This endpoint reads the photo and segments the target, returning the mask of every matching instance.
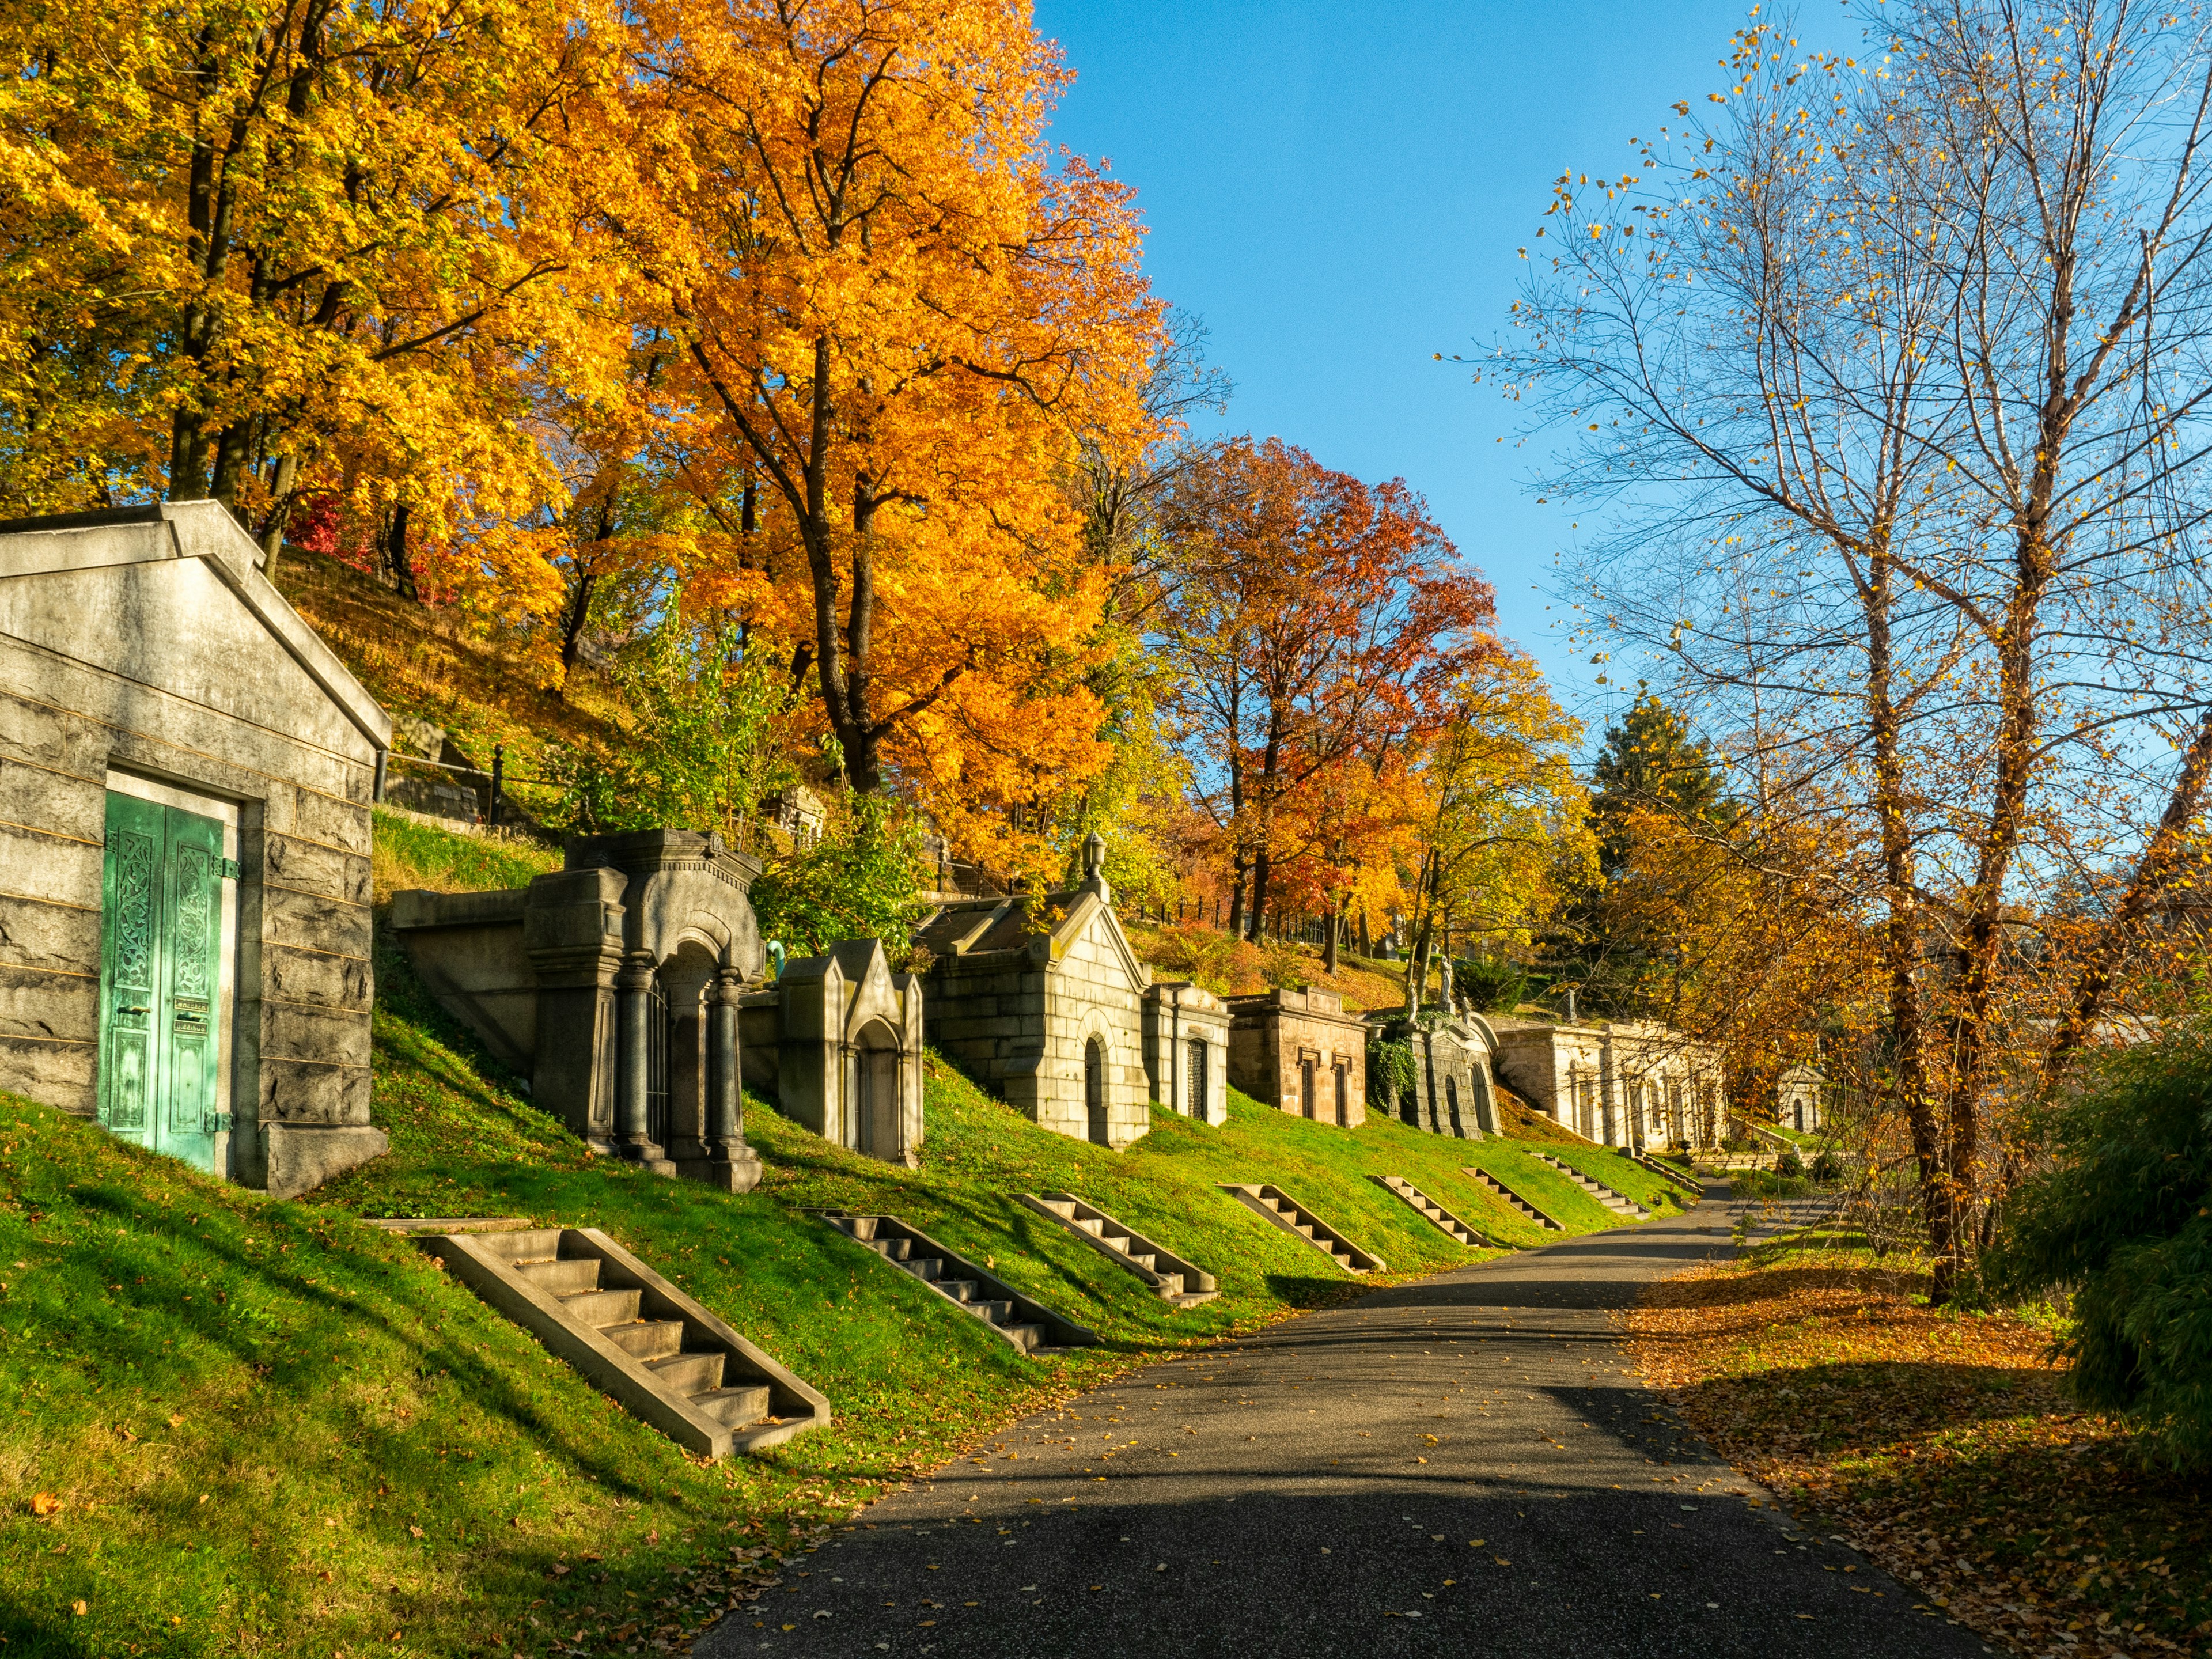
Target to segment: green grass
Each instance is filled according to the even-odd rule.
[[[922,1169],[895,1169],[830,1145],[755,1102],[747,1126],[769,1170],[759,1191],[732,1196],[597,1160],[515,1089],[386,951],[380,957],[374,1108],[392,1152],[299,1203],[276,1203],[116,1141],[87,1121],[0,1095],[0,1637],[9,1655],[546,1654],[556,1631],[597,1653],[698,1629],[726,1594],[696,1571],[747,1543],[783,1550],[1016,1416],[1126,1367],[1397,1279],[1477,1261],[1369,1177],[1401,1174],[1475,1226],[1516,1244],[1546,1237],[1459,1171],[1478,1162],[1579,1231],[1617,1219],[1511,1142],[1451,1142],[1381,1120],[1346,1133],[1234,1097],[1223,1129],[1155,1114],[1153,1132],[1121,1155],[1047,1133],[933,1061]],[[837,1420],[761,1458],[702,1464],[615,1407],[406,1243],[362,1224],[364,1215],[507,1213],[608,1230],[831,1397]],[[897,1212],[1101,1335],[1099,1348],[1030,1359],[803,1211],[822,1204]],[[1219,1298],[1180,1312],[1013,1197],[1058,1187],[1074,1190],[1219,1277]],[[1358,1279],[1217,1191],[1224,1181],[1274,1182],[1390,1267]],[[478,885],[518,879],[510,848],[380,819],[379,850]]]
[[[561,853],[507,832],[475,836],[447,831],[380,810],[374,815],[372,860],[375,894],[380,903],[397,890],[421,887],[440,891],[475,891],[526,886],[534,876],[561,868]]]

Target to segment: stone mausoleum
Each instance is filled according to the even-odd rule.
[[[371,1121],[371,793],[392,726],[380,708],[268,582],[260,550],[218,502],[190,501],[0,523],[0,1086],[98,1120],[117,1136],[279,1197],[296,1195],[385,1152],[387,1139]]]
[[[1074,889],[1035,896],[1020,893],[943,902],[926,915],[914,937],[929,954],[927,1030],[930,1045],[971,1079],[1048,1130],[1121,1151],[1148,1132],[1151,1101],[1215,1125],[1226,1121],[1228,1022],[1218,1000],[1187,983],[1154,985],[1114,914],[1102,838],[1094,834],[1084,844],[1085,879]]]
[[[1365,1024],[1358,1017],[1346,1014],[1340,994],[1311,986],[1231,998],[1230,1080],[1244,1093],[1287,1113],[1340,1127],[1356,1127],[1365,1121]]]
[[[1370,1024],[1386,1039],[1404,1043],[1411,1051],[1414,1070],[1409,1088],[1398,1089],[1395,1079],[1370,1076],[1368,1087],[1377,1106],[1408,1125],[1431,1133],[1477,1140],[1500,1132],[1492,1066],[1498,1043],[1496,1032],[1481,1015],[1464,1012],[1443,1020],[1411,1023],[1401,1009],[1376,1017]]]
[[[1799,1133],[1814,1132],[1826,1127],[1823,1103],[1826,1083],[1825,1074],[1814,1066],[1800,1065],[1784,1071],[1777,1080],[1777,1120],[1781,1127]]]
[[[763,982],[764,951],[748,893],[760,865],[708,832],[659,830],[571,839],[562,871],[536,877],[527,889],[485,893],[396,895],[392,923],[424,985],[529,1082],[533,1097],[599,1152],[734,1190],[749,1189],[761,1171],[742,1132],[742,1083],[750,1076],[775,1091],[786,1114],[830,1139],[896,1162],[911,1162],[921,1135],[918,987],[891,982],[874,940],[839,945],[826,957],[787,963],[778,986]],[[775,1051],[747,1064],[745,1032]]]
[[[1540,1019],[1495,1017],[1490,1023],[1498,1041],[1492,1064],[1497,1079],[1564,1127],[1603,1146],[1644,1147],[1686,1144],[1696,1149],[1717,1148],[1729,1130],[1721,1051],[1655,1022],[1556,1023]]]

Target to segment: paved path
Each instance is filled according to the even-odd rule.
[[[1610,1317],[1645,1283],[1729,1249],[1729,1209],[1720,1187],[1684,1218],[1585,1237],[1373,1294],[1206,1353],[1145,1368],[1055,1411],[1024,1420],[787,1566],[784,1584],[717,1627],[693,1650],[701,1659],[873,1659],[878,1653],[958,1659],[1173,1659],[1176,1656],[1534,1655],[1545,1659],[1672,1655],[1940,1659],[1987,1651],[1972,1633],[1913,1607],[1917,1598],[1842,1546],[1807,1534],[1687,1433],[1631,1372]]]

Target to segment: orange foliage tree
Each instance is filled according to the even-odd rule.
[[[1160,508],[1166,591],[1152,617],[1158,646],[1179,674],[1178,714],[1206,784],[1202,797],[1222,831],[1232,873],[1230,922],[1233,932],[1257,927],[1274,900],[1279,872],[1351,834],[1340,811],[1298,810],[1304,797],[1327,805],[1356,764],[1379,780],[1392,752],[1440,730],[1450,720],[1454,684],[1497,652],[1492,588],[1467,566],[1401,479],[1374,486],[1321,465],[1309,453],[1272,438],[1221,444],[1176,478]]]
[[[810,684],[848,784],[875,792],[893,767],[939,815],[981,834],[980,804],[1020,796],[1037,767],[1079,778],[1105,763],[1097,708],[1079,672],[1106,592],[1108,573],[1087,560],[1061,475],[1075,459],[1078,430],[1135,445],[1147,435],[1139,393],[1159,318],[1136,268],[1139,234],[1128,190],[1077,159],[1048,155],[1042,125],[1066,73],[1021,5],[991,0],[920,6],[893,0],[740,0],[728,7],[642,9],[648,84],[637,148],[656,158],[649,209],[630,216],[634,257],[653,276],[665,327],[683,346],[670,385],[689,416],[685,477],[701,501],[748,504],[733,536],[725,511],[706,557],[726,595],[788,651],[793,683]]]

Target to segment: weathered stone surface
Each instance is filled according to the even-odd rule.
[[[293,890],[364,906],[371,901],[370,863],[367,858],[283,835],[268,834],[264,841],[261,875],[264,882]]]
[[[100,900],[102,848],[100,844],[33,832],[10,824],[0,823],[0,890],[21,897],[89,907],[96,913]]]
[[[96,908],[45,903],[0,893],[0,959],[20,967],[83,971],[83,963],[98,962],[100,949],[100,916]]]
[[[98,980],[81,973],[0,966],[0,1035],[94,1042],[98,1037]]]
[[[58,708],[0,692],[0,757],[27,762],[48,771],[70,772],[72,757],[67,714]]]
[[[368,1068],[264,1056],[259,1067],[261,1116],[264,1124],[362,1126],[371,1119],[371,1076]]]
[[[370,1026],[358,1012],[283,1002],[265,996],[259,1005],[262,1055],[265,1058],[309,1060],[333,1064],[367,1066],[370,1058]]]
[[[295,1198],[387,1152],[390,1140],[383,1130],[371,1127],[309,1127],[277,1122],[264,1129],[268,1190],[272,1198]]]
[[[368,907],[272,886],[264,889],[262,901],[262,937],[265,945],[284,945],[366,959],[370,957],[373,937],[373,916]]]
[[[0,1034],[0,1076],[9,1089],[52,1106],[88,1115],[96,1111],[95,1076],[98,1048],[94,1042],[41,1040]]]
[[[361,958],[303,951],[283,945],[264,945],[263,957],[265,996],[277,1001],[366,1013],[372,1005],[374,984],[370,964]]]
[[[105,835],[105,789],[102,781],[23,765],[0,765],[0,820],[83,842],[100,843]]]

